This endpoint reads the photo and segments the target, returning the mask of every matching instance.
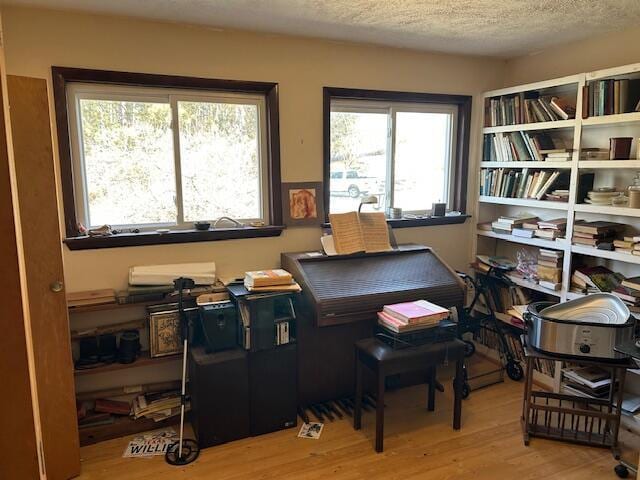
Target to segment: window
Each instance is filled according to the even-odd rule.
[[[265,200],[266,170],[261,167],[265,152],[265,143],[261,135],[265,121],[264,98],[254,95],[223,95],[219,93],[198,93],[169,89],[162,90],[145,87],[116,87],[107,85],[75,84],[68,88],[68,109],[71,125],[72,152],[78,220],[89,228],[106,224],[116,227],[133,227],[154,229],[159,226],[191,227],[194,221],[211,220],[226,216],[243,221],[264,221],[269,217]]]
[[[464,210],[468,140],[470,97],[325,88],[325,129],[329,129],[325,134],[325,196],[330,214],[357,210],[363,196],[377,196],[378,203],[374,208],[383,212],[392,207],[401,208],[404,214],[423,216],[430,214],[433,203],[445,202],[449,210]]]
[[[78,223],[90,228],[106,224],[115,229],[135,229],[152,232],[160,228],[169,228],[173,231],[192,230],[194,222],[229,217],[246,224],[280,225],[281,219],[279,165],[279,144],[277,122],[277,85],[273,84],[214,80],[53,67],[67,237],[78,236]]]

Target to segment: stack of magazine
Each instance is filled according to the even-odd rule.
[[[407,302],[389,305],[385,305],[382,311],[378,313],[378,324],[382,327],[396,333],[405,333],[432,327],[438,325],[440,321],[448,317],[450,313],[449,310],[432,303],[425,300],[420,300],[412,302]]]

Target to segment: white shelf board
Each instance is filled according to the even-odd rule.
[[[635,74],[640,72],[640,63],[633,63],[635,64],[630,64],[611,68],[603,69],[586,73],[586,80],[590,82],[595,80],[611,78],[612,77],[622,77],[626,75],[630,75]]]
[[[576,212],[591,213],[609,215],[635,217],[640,217],[640,208],[621,207],[606,205],[607,206],[588,204],[577,204],[573,207]]]
[[[632,113],[627,113],[589,117],[581,120],[583,127],[596,127],[619,126],[630,125],[637,124],[640,128],[640,112],[630,112]]]
[[[556,162],[550,161],[516,161],[512,162],[498,161],[484,161],[480,164],[482,168],[522,168],[545,169],[570,169],[573,164],[569,161]]]
[[[558,297],[562,297],[562,291],[560,290],[556,291],[545,288],[536,283],[522,278],[514,275],[507,275],[508,278],[515,284],[519,286]]]
[[[578,164],[579,168],[584,169],[625,169],[640,170],[640,160],[634,160],[630,159],[628,160],[601,160],[595,161],[581,160]]]
[[[613,251],[601,250],[593,247],[581,245],[572,245],[571,250],[573,253],[586,255],[599,258],[603,258],[613,260],[635,264],[640,264],[640,256]]]
[[[526,238],[514,236],[515,235],[500,234],[490,231],[477,230],[476,235],[492,238],[508,241],[514,243],[529,245],[544,248],[559,250],[564,250],[569,244],[565,239],[559,240],[551,240],[539,238]]]
[[[483,196],[479,196],[479,203],[487,203],[509,205],[537,208],[542,208],[558,210],[567,210],[568,206],[567,202],[558,202],[529,199],[524,199],[503,197]]]
[[[563,120],[543,122],[537,122],[514,125],[509,125],[490,127],[483,127],[483,133],[485,134],[507,132],[541,130],[568,128],[574,128],[576,123],[574,119],[567,120]]]
[[[483,94],[483,98],[488,98],[505,95],[511,95],[517,93],[536,90],[559,87],[560,86],[567,86],[572,84],[576,84],[576,89],[578,83],[584,78],[584,74],[576,74],[567,76],[526,84],[489,91]]]

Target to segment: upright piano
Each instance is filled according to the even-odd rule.
[[[455,272],[429,247],[418,245],[400,245],[392,251],[379,253],[329,256],[305,253],[282,253],[281,267],[288,270],[302,287],[302,292],[297,321],[299,402],[303,406],[353,395],[355,369],[354,345],[356,341],[373,335],[378,312],[387,304],[425,299],[447,308],[464,306],[465,285]]]

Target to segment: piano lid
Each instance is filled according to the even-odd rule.
[[[430,248],[422,246],[407,245],[393,251],[381,253],[326,257],[309,257],[298,254],[283,254],[283,267],[289,268],[315,305],[319,324],[343,323],[351,320],[324,322],[321,317],[365,314],[370,316],[381,309],[383,305],[424,298],[447,308],[453,305],[461,305],[463,292],[459,278]]]

